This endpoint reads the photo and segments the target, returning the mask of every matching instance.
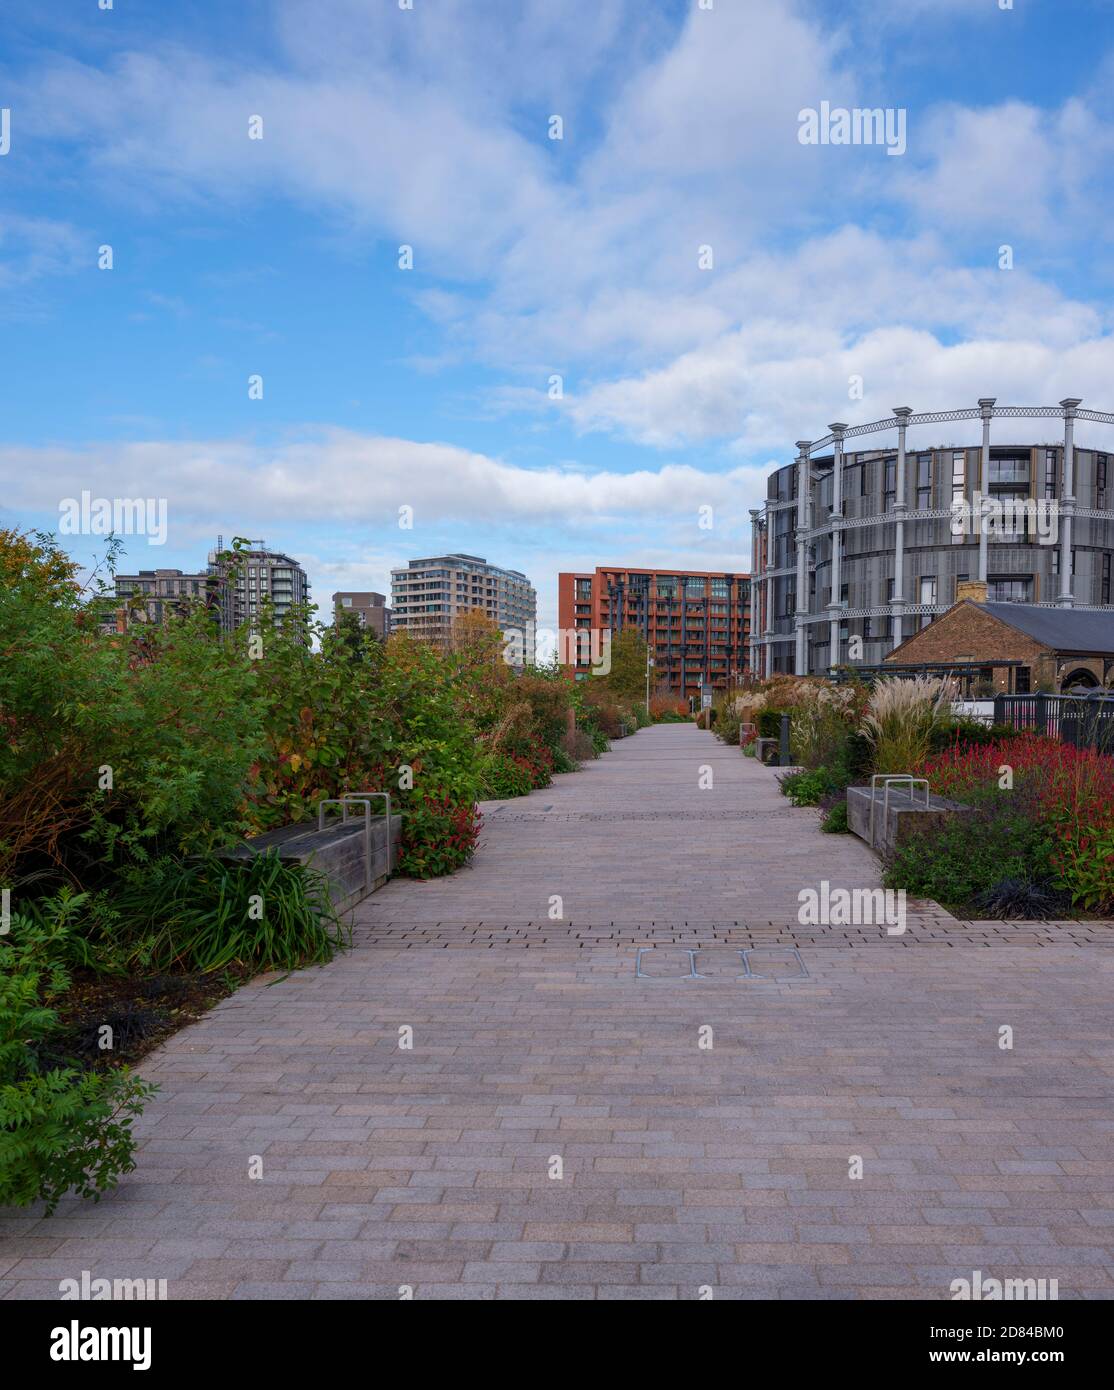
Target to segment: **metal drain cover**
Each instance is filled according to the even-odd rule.
[[[741,951],[748,978],[763,979],[783,979],[808,978],[808,972],[796,947],[757,947]]]
[[[699,980],[714,981],[763,980],[780,980],[808,978],[808,973],[796,947],[754,947],[746,949],[733,949],[725,947],[670,947],[639,947],[636,951],[636,978],[655,981]]]

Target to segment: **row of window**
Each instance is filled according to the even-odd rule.
[[[1029,495],[1032,467],[1030,451],[1014,455],[991,457],[989,461],[989,486],[992,493],[998,488],[1023,489],[1023,495]],[[962,497],[979,485],[981,466],[980,450],[951,450],[950,481],[952,498]],[[907,456],[914,471],[914,495],[918,509],[932,507],[934,457],[938,457],[940,469],[949,468],[946,453],[924,452]],[[1061,492],[1061,449],[1047,447],[1044,451],[1043,472],[1037,476],[1042,488],[1038,495],[1046,499],[1057,498]],[[842,498],[870,496],[870,462],[856,463],[844,464],[841,479]],[[1111,472],[1109,454],[1094,454],[1094,505],[1101,507],[1107,506]],[[769,493],[770,501],[789,501],[797,498],[797,471],[794,466],[771,479]],[[896,495],[897,455],[882,460],[882,481],[883,511],[892,510]],[[822,495],[831,511],[833,482],[830,475],[822,484]],[[1081,495],[1077,476],[1075,492]]]
[[[990,575],[987,580],[987,601],[1032,603],[1036,595],[1034,575]],[[940,603],[938,576],[921,576],[917,582],[917,603],[936,606]],[[1112,557],[1110,552],[1104,552],[1101,561],[1099,602],[1104,605],[1112,603]],[[796,590],[794,584],[786,584],[781,591],[781,611],[774,614],[779,619],[794,618],[796,613]],[[892,621],[888,618],[864,620],[864,637],[892,635]],[[892,578],[887,581],[886,603],[893,601],[895,584]],[[810,601],[815,601],[816,590],[815,573],[810,578]],[[1059,574],[1059,551],[1053,551],[1053,575]],[[847,603],[849,598],[849,584],[841,585],[841,602]],[[969,581],[970,575],[963,572],[956,577],[956,585]],[[885,625],[888,630],[871,631],[871,622]],[[925,614],[921,616],[921,627],[931,622],[932,614]],[[1072,572],[1075,572],[1075,551],[1072,551]]]
[[[678,599],[682,594],[686,598],[704,598],[708,593],[713,598],[728,598],[730,594],[729,581],[725,578],[718,578],[684,577],[658,575],[654,581],[657,599]],[[631,575],[625,585],[609,583],[609,592],[613,594],[624,586],[629,596],[650,596],[650,575]],[[591,581],[577,580],[575,594],[576,599],[591,599]]]

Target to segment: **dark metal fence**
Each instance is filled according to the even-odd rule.
[[[1057,739],[1077,747],[1088,748],[1114,754],[1114,691],[1097,691],[1087,695],[1015,694],[994,696],[994,723],[1008,723],[1018,729],[1025,729]]]

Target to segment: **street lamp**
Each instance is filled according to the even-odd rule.
[[[647,718],[649,716],[650,690],[650,671],[654,663],[648,646],[647,651],[646,676],[646,697],[645,701]]]

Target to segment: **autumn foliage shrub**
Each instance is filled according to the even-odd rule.
[[[690,717],[690,712],[686,701],[675,696],[660,693],[656,693],[650,698],[649,711],[651,719],[655,722],[669,722],[688,721]]]

